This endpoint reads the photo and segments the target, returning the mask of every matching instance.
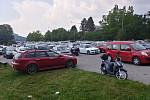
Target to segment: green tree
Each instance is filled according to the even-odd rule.
[[[44,37],[45,37],[45,41],[53,41],[53,39],[52,32],[48,30],[45,34]]]
[[[73,38],[75,42],[76,39],[78,30],[77,29],[75,25],[73,25],[70,30],[70,36],[71,34]]]
[[[108,15],[104,15],[102,21],[100,21],[100,25],[101,24],[103,29],[103,33],[108,33],[106,36],[106,34],[103,34],[106,39],[107,37],[107,35],[110,36],[112,36],[111,39],[112,40],[125,40],[140,39],[144,39],[145,35],[145,32],[146,28],[144,24],[144,17],[141,15],[134,14],[134,11],[133,6],[129,6],[127,10],[125,6],[121,9],[119,9],[118,5],[114,5],[116,6],[110,11],[109,11]],[[108,35],[108,34],[111,34],[112,35]]]
[[[87,30],[87,22],[86,18],[83,18],[83,21],[82,19],[80,29],[82,32],[86,32]]]
[[[15,43],[15,39],[13,34],[13,30],[11,26],[7,24],[2,24],[4,25],[0,25],[0,43],[3,44],[10,44]]]
[[[33,32],[28,34],[27,39],[27,41],[37,41],[35,42],[39,41],[43,41],[44,37],[43,36],[40,32],[41,31],[35,31]]]
[[[95,29],[95,25],[92,17],[89,17],[87,23],[86,22],[87,31],[89,32],[93,32]]]

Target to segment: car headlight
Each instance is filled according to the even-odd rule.
[[[145,52],[141,52],[142,55],[147,56],[149,55]]]

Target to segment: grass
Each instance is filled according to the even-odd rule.
[[[128,80],[124,81],[118,80],[115,78],[107,76],[100,75],[96,73],[93,73],[84,71],[77,69],[62,69],[39,72],[33,75],[28,75],[23,73],[19,73],[10,68],[10,66],[6,66],[0,65],[0,100],[150,100],[150,86],[142,84],[137,82],[133,82]],[[57,95],[56,96],[55,92],[59,91],[61,93]],[[32,95],[32,98],[28,98],[29,95]]]

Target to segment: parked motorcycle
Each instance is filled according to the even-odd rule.
[[[77,56],[79,56],[79,48],[75,47],[72,47],[71,50],[71,54]]]
[[[106,74],[113,75],[118,79],[124,80],[128,78],[128,75],[126,70],[124,68],[123,70],[123,65],[120,58],[119,57],[117,58],[116,59],[114,62],[109,61],[108,59],[108,55],[107,54],[103,54],[101,57],[102,61],[101,68],[101,73],[105,75]]]

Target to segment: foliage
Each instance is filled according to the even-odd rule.
[[[33,32],[28,34],[27,39],[27,41],[43,41],[44,37],[43,36],[40,32],[41,31],[35,31]]]
[[[127,80],[123,81],[117,79],[113,77],[100,75],[100,74],[83,71],[82,71],[78,69],[62,69],[52,70],[41,72],[39,72],[33,75],[27,75],[23,73],[16,72],[9,66],[4,66],[0,65],[1,70],[0,71],[0,100],[29,100],[27,99],[36,100],[94,100],[145,100],[150,100],[150,86],[145,85],[140,83]],[[61,93],[59,94],[55,94],[57,91]],[[32,97],[30,98],[27,96],[31,95]]]
[[[146,27],[149,27],[148,21],[150,20],[147,16],[148,15],[140,15],[134,14],[134,10],[132,6],[129,6],[127,10],[125,6],[121,9],[118,8],[118,5],[115,5],[115,6],[111,11],[110,10],[108,15],[104,15],[102,21],[100,21],[101,26],[102,24],[103,33],[107,33],[112,34],[112,36],[111,40],[115,39],[116,40],[122,40],[143,39],[147,38],[148,35],[149,37],[149,32],[148,32],[150,29]]]
[[[95,25],[92,17],[89,17],[87,23],[86,27],[87,25],[87,31],[89,32],[93,32],[95,29]]]
[[[80,30],[83,32],[93,32],[95,29],[95,25],[92,17],[89,17],[87,21],[86,18],[83,18],[83,20],[81,22]]]
[[[8,45],[16,42],[15,41],[13,34],[13,30],[11,26],[7,24],[2,24],[4,25],[0,25],[0,44],[4,44]]]

